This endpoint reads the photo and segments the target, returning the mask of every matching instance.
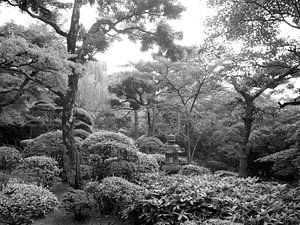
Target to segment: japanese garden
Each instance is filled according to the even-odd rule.
[[[0,0],[0,225],[60,225],[64,224],[87,225],[300,225],[300,3],[296,0],[74,0]],[[24,23],[6,18],[8,9],[21,19],[31,21]],[[106,57],[112,48],[117,52],[109,61]],[[186,27],[177,25],[186,18],[190,18]],[[127,62],[115,69],[119,57]],[[124,51],[116,43],[130,43]],[[193,44],[187,44],[187,38],[193,39]],[[134,61],[129,57],[134,53]]]

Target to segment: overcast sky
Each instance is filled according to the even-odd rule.
[[[203,28],[202,23],[207,15],[209,15],[212,11],[207,8],[205,4],[205,0],[181,0],[182,4],[186,7],[186,11],[183,12],[181,19],[172,21],[171,24],[175,30],[183,32],[184,37],[180,44],[187,45],[197,45],[202,43],[203,39]],[[133,43],[125,39],[123,41],[114,43],[105,53],[98,56],[99,59],[107,62],[109,72],[114,72],[121,66],[130,62],[136,62],[140,60],[151,60],[151,52],[141,52],[139,44]],[[18,24],[27,25],[31,23],[36,23],[36,21],[25,14],[22,14],[18,9],[11,7],[6,7],[2,5],[0,8],[0,25],[12,20]],[[88,28],[95,22],[96,16],[96,9],[92,9],[89,7],[82,9],[81,22]]]

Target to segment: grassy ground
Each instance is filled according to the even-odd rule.
[[[48,216],[46,218],[38,220],[33,223],[33,225],[124,225],[126,224],[114,217],[104,216],[98,215],[85,221],[75,221],[73,218],[72,214],[68,214],[64,209],[63,207],[60,207]],[[60,201],[63,195],[63,194],[71,190],[71,189],[67,184],[61,183],[54,186],[51,191],[56,195]]]

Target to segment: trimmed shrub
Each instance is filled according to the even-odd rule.
[[[66,210],[67,211],[73,213],[76,220],[83,220],[90,217],[92,213],[96,207],[96,202],[92,195],[82,190],[72,190],[64,194],[62,201],[63,205],[63,206]]]
[[[85,191],[92,194],[96,200],[99,205],[101,212],[106,213],[111,213],[119,216],[123,218],[125,216],[126,212],[137,199],[142,199],[145,194],[146,190],[142,187],[138,185],[131,183],[123,178],[117,177],[108,177],[103,179],[101,183],[93,182],[88,183],[85,188]]]
[[[18,167],[14,173],[16,175],[22,179],[27,182],[33,182],[37,184],[37,185],[41,185],[47,187],[51,187],[55,181],[59,180],[60,169],[58,168],[57,163],[54,159],[44,156],[33,156],[31,157],[25,158],[20,166]]]
[[[82,148],[88,150],[91,148],[95,145],[102,142],[114,142],[121,143],[128,146],[133,148],[136,149],[136,148],[132,139],[124,135],[125,134],[118,133],[102,130],[93,133],[87,138],[83,141]]]
[[[145,154],[140,152],[139,151],[137,155],[138,157],[137,169],[139,173],[146,173],[157,172],[159,170],[159,166],[157,162],[156,158],[151,155]]]
[[[1,147],[0,148],[0,169],[4,171],[3,172],[7,173],[11,173],[11,171],[15,169],[20,162],[21,162],[22,156],[18,150],[14,148],[10,147],[3,146]]]
[[[261,164],[262,166],[267,168],[267,165],[270,164],[271,166],[271,171],[268,171],[268,175],[274,177],[275,177],[287,180],[295,180],[299,169],[299,159],[297,159],[298,153],[298,149],[294,148],[290,148],[290,149],[285,150],[268,155],[261,158],[257,159],[257,162]]]
[[[87,138],[87,137],[91,134],[86,131],[81,129],[77,129],[75,130],[74,131],[74,136],[77,137],[81,138],[83,140]]]
[[[88,153],[91,154],[96,154],[100,156],[103,160],[105,160],[112,157],[117,157],[118,153],[119,150],[122,149],[127,148],[127,146],[121,143],[110,141],[105,141],[97,143],[89,148],[88,149]]]
[[[137,165],[134,163],[124,160],[109,160],[109,161],[105,163],[102,177],[98,176],[99,179],[106,177],[114,176],[123,178],[127,180],[133,180],[137,173]]]
[[[80,121],[81,122],[77,122],[74,126],[75,130],[81,129],[79,130],[84,130],[89,133],[92,133],[92,129],[89,125],[85,123]]]
[[[20,145],[23,149],[28,145],[32,143],[34,139],[24,139],[26,140],[21,140],[20,143]]]
[[[162,153],[164,152],[164,145],[161,141],[161,140],[155,137],[152,137],[142,136],[138,138],[135,143],[141,152],[149,154]]]
[[[238,177],[238,174],[230,171],[218,170],[217,172],[216,170],[214,174],[218,176],[223,177],[229,176]]]
[[[155,158],[158,164],[160,169],[162,169],[162,165],[163,167],[166,163],[166,159],[164,154],[160,154],[156,153],[157,154],[148,154]]]
[[[180,169],[181,171],[182,166],[180,165],[169,165],[167,164],[162,166],[162,170],[166,172],[168,174],[175,174],[179,173]]]
[[[207,164],[205,166],[209,168],[210,168],[211,171],[214,172],[218,170],[227,170],[228,168],[228,166],[224,163],[217,161],[212,160],[205,163]]]
[[[89,113],[85,110],[81,108],[75,108],[74,111],[74,117],[75,119],[83,122],[87,124],[88,125],[92,126],[93,124],[93,119]]]
[[[53,158],[58,162],[60,167],[62,168],[63,164],[63,155],[66,150],[64,143],[63,145],[62,136],[62,132],[58,130],[57,131],[49,132],[41,135],[36,138],[24,148],[23,152],[23,156],[26,157],[37,156],[41,156],[45,155]]]
[[[198,175],[209,174],[210,172],[210,170],[204,167],[201,167],[193,165],[185,165],[180,169],[179,174],[186,175]]]
[[[11,225],[31,224],[33,219],[44,217],[49,213],[53,211],[59,204],[59,202],[55,196],[55,195],[46,189],[37,186],[32,184],[9,183],[5,189],[0,193],[0,222]]]
[[[53,158],[57,161],[60,168],[63,168],[63,155],[66,150],[66,148],[62,140],[62,132],[58,130],[51,132],[45,133],[41,135],[36,138],[24,148],[23,152],[23,156],[25,157],[38,156],[43,156],[45,155],[49,157]],[[79,147],[81,143],[78,139],[75,139],[77,148],[79,148]]]

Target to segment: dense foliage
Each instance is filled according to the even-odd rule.
[[[68,192],[63,196],[62,201],[63,207],[64,207],[66,211],[73,213],[76,220],[81,220],[90,217],[92,214],[93,209],[95,209],[96,204],[94,199],[92,195],[82,190],[73,190]]]
[[[21,161],[21,153],[16,149],[15,148],[2,146],[1,148],[0,146],[0,170],[2,170],[4,172],[9,173],[13,171]]]
[[[31,184],[9,183],[5,189],[0,192],[0,222],[7,224],[16,225],[27,224],[31,224],[33,219],[44,217],[55,209],[59,204],[59,202],[55,196],[55,195],[46,189]]]
[[[179,224],[190,219],[200,223],[213,218],[218,219],[245,224],[295,224],[299,223],[299,199],[295,196],[299,195],[299,188],[290,190],[284,185],[268,183],[257,183],[257,179],[244,179],[229,177],[222,178],[211,175],[194,176],[190,177],[175,175],[177,176],[161,177],[157,176],[151,176],[147,183],[146,188],[150,191],[145,199],[137,202],[128,215],[132,216],[135,220],[137,224],[153,224],[161,222],[168,222],[171,224]]]
[[[44,156],[30,156],[32,157],[25,158],[22,162],[17,168],[14,172],[14,175],[19,177],[20,178],[24,181],[31,183],[35,183],[40,186],[46,187],[50,187],[56,182],[59,180],[60,170],[58,167],[57,163],[54,159]]]
[[[164,151],[164,144],[159,139],[155,137],[141,136],[135,142],[140,151],[148,154],[163,153]]]

